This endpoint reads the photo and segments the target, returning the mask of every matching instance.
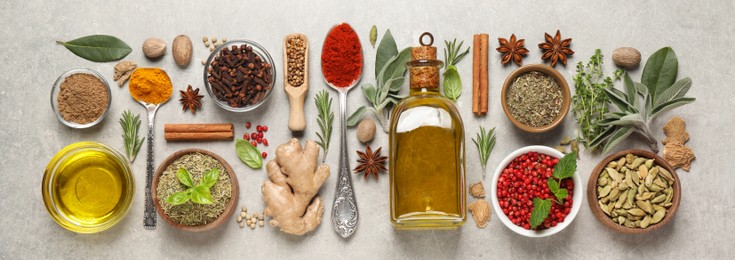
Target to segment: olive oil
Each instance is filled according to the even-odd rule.
[[[465,188],[464,135],[461,117],[451,101],[439,95],[439,67],[443,64],[435,59],[435,47],[423,46],[412,49],[413,62],[409,62],[410,79],[411,85],[410,96],[401,101],[394,110],[391,118],[390,137],[390,154],[391,220],[395,227],[411,229],[424,228],[453,228],[461,225],[466,221],[465,198]]]

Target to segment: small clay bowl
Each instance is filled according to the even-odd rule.
[[[666,225],[673,218],[677,211],[681,200],[681,182],[676,172],[671,165],[662,158],[651,152],[643,150],[630,149],[615,153],[607,157],[598,164],[593,170],[589,178],[587,188],[587,199],[592,212],[599,221],[606,226],[618,232],[629,234],[635,234],[646,233],[660,228]],[[672,185],[673,191],[672,205],[668,208],[668,212],[665,216],[659,223],[651,225],[646,228],[630,228],[620,224],[613,222],[611,218],[604,213],[598,204],[597,181],[601,173],[610,162],[625,156],[629,153],[641,157],[654,159],[655,163],[670,172],[675,180]]]
[[[501,92],[501,103],[506,116],[515,126],[526,132],[533,133],[539,133],[546,132],[554,128],[560,124],[568,113],[570,105],[570,90],[565,78],[555,69],[545,64],[531,64],[520,67],[508,75],[504,83]],[[509,88],[519,76],[531,71],[536,71],[552,77],[562,89],[562,97],[563,97],[561,110],[555,119],[550,124],[539,127],[534,127],[526,125],[514,118],[507,103],[507,92]]]
[[[233,169],[222,157],[210,151],[199,149],[192,148],[188,149],[183,149],[172,154],[163,161],[159,166],[156,171],[153,179],[151,191],[154,204],[159,216],[160,216],[170,225],[182,230],[193,232],[199,232],[206,231],[217,228],[228,220],[232,215],[235,210],[239,196],[239,185]],[[224,212],[215,220],[207,224],[195,226],[182,225],[171,219],[163,210],[159,202],[157,190],[159,179],[168,166],[180,157],[190,153],[199,153],[213,157],[223,165],[230,179],[232,186],[232,192],[230,200],[226,206]]]

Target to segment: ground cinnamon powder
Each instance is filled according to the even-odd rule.
[[[108,102],[110,93],[104,83],[98,78],[90,74],[78,73],[66,77],[60,86],[60,90],[57,99],[59,112],[64,120],[80,124],[87,124],[93,122],[103,115],[109,106]]]

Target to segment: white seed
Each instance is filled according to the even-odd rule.
[[[242,216],[238,216],[237,219],[238,224],[240,221],[241,223],[243,219]]]
[[[214,46],[210,46],[209,48],[211,53],[212,50],[213,52],[214,50]]]
[[[239,225],[240,228],[244,228],[245,224],[246,223],[240,222]]]
[[[202,39],[203,42],[206,43],[207,43],[209,39],[207,38],[209,37],[204,36]]]
[[[203,59],[201,59],[201,64],[204,65],[206,64],[206,61]],[[247,211],[242,211],[245,212]]]
[[[247,213],[243,212],[241,212],[240,216],[243,218],[247,218]]]
[[[242,213],[245,214],[242,216],[246,219],[250,219],[251,217],[251,215],[246,213]]]
[[[250,226],[251,229],[255,229],[256,225],[255,223],[251,223]]]
[[[247,212],[247,208],[245,207],[243,207],[242,210],[242,212]],[[202,61],[204,61],[203,58]]]
[[[248,225],[252,224],[252,222],[249,218],[246,222],[247,226]]]
[[[204,43],[205,47],[210,47],[210,43],[208,42],[206,42]]]
[[[264,227],[264,221],[262,220],[261,219],[258,223],[258,224],[260,227]]]
[[[227,38],[223,37],[222,36],[221,42],[224,42],[222,43],[227,42]]]
[[[217,42],[217,38],[216,37],[212,37],[211,40],[212,43],[216,43]]]

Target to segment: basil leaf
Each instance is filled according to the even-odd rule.
[[[353,114],[349,116],[346,122],[346,125],[351,127],[357,125],[361,118],[362,118],[362,114],[364,113],[367,108],[364,106],[362,106],[356,110]]]
[[[184,168],[179,168],[176,173],[176,176],[180,183],[190,188],[194,186],[193,183],[193,181],[191,177],[189,172]]]
[[[260,153],[257,148],[253,146],[250,142],[248,142],[243,139],[239,139],[236,143],[236,152],[238,156],[245,164],[254,169],[258,169],[262,167],[262,158]]]
[[[169,196],[165,199],[166,202],[172,205],[179,205],[183,204],[187,202],[191,199],[190,190],[179,192],[173,194]]]
[[[445,97],[449,98],[454,102],[456,102],[458,97],[461,95],[462,85],[461,78],[454,65],[449,65],[444,73],[443,85],[444,89],[443,89]]]
[[[378,46],[376,53],[375,75],[378,76],[380,71],[384,67],[388,60],[399,53],[395,42],[391,34],[389,29],[388,29],[381,40]]]
[[[213,201],[209,188],[206,187],[202,185],[199,185],[191,189],[191,200],[196,203],[199,204],[213,204]]]
[[[648,87],[648,91],[654,104],[657,103],[660,94],[666,90],[675,82],[678,71],[678,61],[675,53],[671,47],[664,47],[651,55],[647,61],[642,73],[641,83]]]
[[[553,176],[561,181],[562,179],[572,177],[576,171],[576,152],[572,152],[563,156],[559,161],[554,168],[553,172]]]
[[[128,55],[132,50],[130,46],[121,40],[113,36],[107,35],[90,35],[66,42],[58,41],[56,42],[63,45],[69,50],[76,55],[87,60],[98,62],[104,62],[120,60]]]
[[[220,172],[218,168],[214,168],[204,173],[203,177],[199,185],[204,186],[208,188],[210,188],[215,185],[219,177]]]
[[[533,209],[531,213],[529,221],[532,229],[534,229],[544,221],[548,216],[550,212],[551,206],[551,200],[547,199],[543,200],[538,198],[533,198]]]

